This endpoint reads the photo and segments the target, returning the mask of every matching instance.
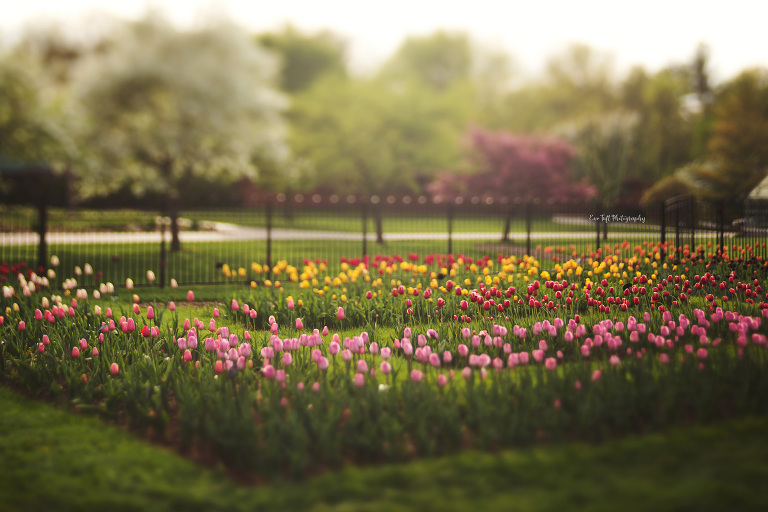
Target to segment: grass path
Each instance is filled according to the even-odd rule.
[[[340,510],[479,510],[608,510],[768,510],[768,493],[760,491],[768,476],[767,418],[751,418],[704,426],[674,429],[664,434],[618,440],[595,446],[580,444],[547,446],[504,452],[499,455],[470,452],[437,460],[425,460],[409,464],[347,469],[338,473],[327,473],[301,483],[275,483],[254,488],[238,486],[220,470],[206,470],[157,446],[149,445],[92,417],[73,414],[36,401],[29,401],[0,385],[0,509],[10,511],[53,510]]]

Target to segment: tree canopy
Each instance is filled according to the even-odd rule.
[[[594,190],[586,182],[576,180],[572,166],[576,151],[567,141],[551,136],[517,134],[506,132],[492,132],[473,127],[467,135],[471,153],[471,161],[477,172],[469,175],[444,174],[430,186],[433,194],[440,197],[452,197],[460,194],[513,198],[531,202],[536,199],[554,198],[570,201],[594,196]]]
[[[281,58],[280,69],[280,85],[283,90],[289,93],[296,93],[306,89],[321,77],[330,75],[342,77],[347,76],[344,52],[344,44],[341,39],[330,32],[326,31],[310,34],[303,33],[289,25],[279,32],[271,32],[260,34],[256,39],[260,45],[275,52]]]
[[[179,31],[160,18],[150,16],[135,23],[126,23],[107,51],[91,54],[84,58],[75,76],[73,86],[83,117],[82,141],[88,152],[88,165],[83,169],[82,192],[87,195],[105,193],[127,184],[138,195],[152,190],[177,200],[181,182],[198,178],[226,181],[241,177],[257,177],[252,157],[260,152],[276,155],[278,159],[287,157],[281,113],[287,102],[275,88],[277,62],[273,56],[253,43],[252,39],[237,27],[221,22],[195,30]]]
[[[372,194],[387,191],[415,191],[431,180],[434,173],[452,165],[460,156],[459,137],[464,125],[460,104],[431,94],[418,86],[392,87],[374,80],[335,80],[324,80],[296,98],[291,114],[293,128],[291,142],[297,158],[307,163],[302,181],[303,187],[328,189],[341,193]]]

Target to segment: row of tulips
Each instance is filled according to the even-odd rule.
[[[89,294],[71,297],[13,290],[2,301],[0,365],[2,377],[39,394],[128,423],[143,432],[150,426],[156,435],[171,435],[182,449],[207,447],[228,464],[267,475],[285,471],[298,475],[329,465],[440,455],[466,447],[492,449],[550,439],[596,440],[629,432],[642,432],[681,422],[704,421],[736,415],[768,413],[764,399],[768,386],[766,349],[765,266],[747,261],[731,269],[725,262],[708,270],[694,262],[666,268],[655,261],[609,259],[587,262],[576,277],[576,261],[542,271],[535,260],[501,260],[499,271],[484,273],[479,281],[453,267],[435,288],[430,274],[408,283],[390,283],[385,293],[375,279],[349,284],[347,301],[311,291],[291,297],[263,288],[227,301],[227,307],[198,309],[199,318],[178,316],[175,304],[119,304],[115,309]],[[637,297],[625,310],[607,301]],[[546,295],[556,307],[535,307]],[[166,429],[176,419],[179,429]]]

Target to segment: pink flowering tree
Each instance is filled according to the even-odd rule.
[[[520,134],[505,132],[493,132],[475,127],[469,131],[467,138],[470,149],[470,166],[477,171],[470,174],[443,174],[429,186],[433,196],[449,199],[462,195],[513,199],[529,202],[539,199],[557,198],[565,200],[591,198],[595,195],[595,190],[584,181],[575,179],[571,163],[576,155],[575,149],[567,142],[553,136]]]

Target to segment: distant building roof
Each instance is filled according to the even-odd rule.
[[[768,175],[748,194],[748,199],[768,199]]]

